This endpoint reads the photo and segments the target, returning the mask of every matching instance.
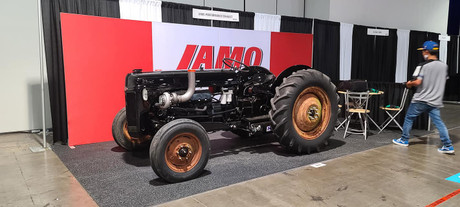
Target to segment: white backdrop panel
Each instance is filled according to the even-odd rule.
[[[352,52],[352,42],[353,28],[353,24],[341,23],[340,24],[340,80],[350,80],[351,78],[351,72]]]
[[[219,49],[222,46],[239,47],[244,47],[245,51],[251,47],[256,47],[262,49],[262,59],[261,66],[264,67],[269,68],[270,64],[270,43],[271,33],[264,31],[242,30],[237,29],[217,28],[187,25],[160,23],[152,22],[153,58],[154,69],[169,70],[176,70],[181,59],[185,51],[187,45],[197,45],[198,47],[193,59],[195,60],[198,52],[201,46],[214,46],[213,59],[213,65],[215,65]]]
[[[271,31],[278,32],[280,31],[281,21],[281,16],[279,15],[264,14],[260,13],[255,13],[254,22],[254,30],[265,31]]]
[[[395,77],[395,82],[398,83],[406,82],[407,80],[407,74],[408,60],[409,48],[410,32],[411,31],[407,30],[398,29],[397,32],[398,41],[397,44],[397,59]]]
[[[439,56],[439,60],[440,60],[445,63],[447,63],[447,59],[448,55],[447,52],[448,46],[448,42],[443,40],[444,41],[441,41],[437,40],[436,42],[440,41]]]
[[[162,22],[161,1],[157,0],[119,0],[120,14],[120,18],[125,19],[138,20],[149,21]]]

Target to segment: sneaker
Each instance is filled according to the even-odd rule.
[[[446,154],[450,154],[454,153],[454,149],[453,146],[447,146],[449,147],[445,146],[442,146],[442,148],[438,148],[438,152]]]
[[[392,141],[393,143],[399,145],[408,147],[407,146],[409,145],[407,140],[405,141],[400,138],[398,139],[393,139]]]

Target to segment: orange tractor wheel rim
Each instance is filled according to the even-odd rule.
[[[151,137],[150,135],[145,135],[139,138],[133,137],[129,134],[128,129],[128,125],[126,121],[124,121],[123,126],[123,135],[126,136],[124,137],[130,141],[130,142],[139,144],[152,138]]]
[[[294,107],[292,113],[293,124],[296,131],[301,137],[308,140],[312,140],[318,138],[326,129],[330,120],[331,104],[326,92],[322,89],[318,87],[308,87],[300,93],[295,102]]]
[[[168,142],[167,147],[165,151],[165,160],[168,167],[175,172],[183,173],[187,172],[194,168],[198,163],[200,159],[202,152],[202,146],[200,141],[197,136],[191,133],[182,133],[177,135]]]

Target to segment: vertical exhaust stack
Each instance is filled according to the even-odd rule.
[[[170,93],[166,92],[162,94],[159,98],[159,101],[158,106],[163,109],[169,108],[173,103],[180,103],[189,101],[194,93],[195,93],[195,70],[189,69],[188,72],[188,88],[187,90],[184,94],[180,95],[176,94],[178,93]]]

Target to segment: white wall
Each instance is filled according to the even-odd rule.
[[[167,0],[170,2],[182,3],[194,5],[213,7],[253,12],[258,13],[275,14],[302,17],[304,16],[304,0],[231,0],[233,1],[225,0]]]
[[[168,0],[168,2],[172,2],[185,4],[194,5],[200,6],[204,6],[204,4],[205,0]]]
[[[0,7],[0,89],[1,93],[0,110],[0,133],[36,129],[42,129],[41,100],[40,75],[39,61],[37,9],[36,0],[25,0],[21,1],[13,0],[0,0]],[[47,101],[48,105],[47,110],[47,128],[51,127],[51,121],[49,107],[49,101]]]
[[[345,0],[330,0],[330,20],[334,21],[357,24],[368,26],[376,26],[403,29],[427,31],[442,33],[447,33],[447,25],[449,4],[449,0],[383,0]]]
[[[330,0],[305,0],[305,17],[309,18],[313,18],[325,20],[329,20],[330,12]]]
[[[260,13],[275,14],[302,17],[314,18],[326,20],[371,26],[385,27],[401,29],[428,31],[442,33],[447,33],[447,25],[449,0],[387,0],[383,1],[379,0],[234,0],[230,1],[226,0],[170,0],[171,2],[184,3],[196,5],[223,8]]]
[[[206,0],[205,2],[205,6],[210,7],[215,7],[228,9],[235,10],[244,11],[244,0],[234,0],[230,1],[226,0]]]
[[[258,13],[275,14],[276,14],[276,0],[246,0],[246,11]]]
[[[277,14],[279,15],[283,15],[299,17],[303,17],[304,15],[304,0],[278,0],[277,3]]]

